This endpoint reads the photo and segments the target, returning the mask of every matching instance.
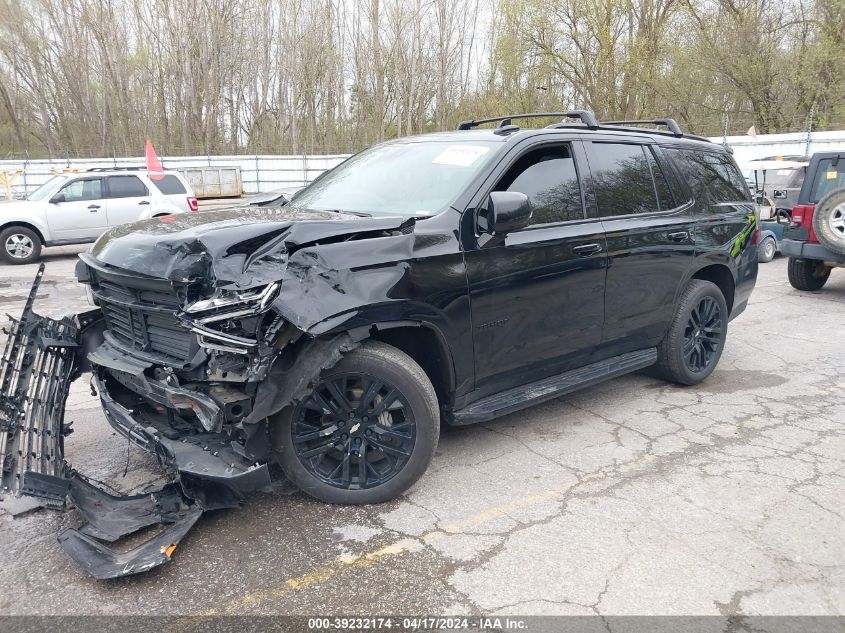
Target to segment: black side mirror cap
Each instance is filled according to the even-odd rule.
[[[486,205],[486,222],[479,222],[480,230],[496,235],[502,235],[526,227],[530,222],[532,214],[531,204],[527,195],[519,192],[491,192]]]
[[[66,201],[64,194],[56,194],[48,201],[53,204],[62,203]]]

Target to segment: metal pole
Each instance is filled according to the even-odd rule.
[[[810,150],[811,139],[815,106],[814,102],[811,106],[808,117],[807,126],[807,132],[804,156],[809,156],[810,154],[809,150]]]
[[[729,123],[729,116],[727,112],[725,112],[724,120],[723,139],[723,145],[727,147],[727,138]]]

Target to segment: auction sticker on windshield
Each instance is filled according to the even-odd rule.
[[[470,145],[451,145],[433,159],[432,163],[452,166],[469,167],[489,151],[489,147]]]

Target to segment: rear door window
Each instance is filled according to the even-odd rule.
[[[175,195],[188,193],[180,180],[175,175],[169,174],[158,180],[151,179],[154,186],[164,195]]]
[[[837,159],[834,166],[834,158],[826,158],[819,161],[814,177],[812,185],[810,203],[816,203],[829,192],[845,186],[845,157]]]
[[[629,144],[594,142],[587,145],[589,153],[589,160],[599,217],[607,217],[656,212],[660,210],[651,169],[645,149],[642,144]]]
[[[138,177],[133,175],[121,175],[119,176],[112,176],[108,177],[108,189],[110,198],[119,198],[142,197],[149,195],[148,189]]]

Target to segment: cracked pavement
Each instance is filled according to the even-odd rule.
[[[408,494],[388,504],[364,507],[331,506],[312,500],[280,481],[268,492],[255,494],[242,509],[206,514],[177,550],[171,563],[144,575],[101,583],[85,575],[59,548],[54,535],[61,527],[79,524],[75,513],[38,512],[18,519],[0,515],[0,614],[539,614],[845,615],[845,376],[845,340],[841,335],[845,301],[845,271],[835,270],[823,292],[802,294],[788,285],[784,258],[761,266],[758,284],[747,311],[730,325],[728,343],[717,371],[700,387],[680,388],[642,374],[630,375],[489,423],[445,432],[430,470]],[[67,408],[76,432],[67,439],[68,458],[76,468],[127,492],[139,492],[161,480],[156,461],[113,434],[83,379],[75,384]],[[46,251],[47,273],[37,309],[53,316],[85,306],[85,298],[73,279],[74,248]],[[3,267],[0,296],[3,312],[18,313],[36,267]]]

